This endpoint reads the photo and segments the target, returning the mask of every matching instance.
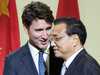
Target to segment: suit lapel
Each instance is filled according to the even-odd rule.
[[[71,74],[74,70],[76,66],[74,61],[73,63],[72,61],[71,65],[70,65],[65,73],[65,75],[71,75]]]
[[[22,59],[23,62],[27,68],[31,75],[38,75],[38,73],[35,65],[30,52],[28,45],[28,42],[25,46],[25,49],[23,53],[24,53],[24,57]]]
[[[84,48],[75,58],[70,65],[67,70],[65,74],[66,75],[71,75],[77,66],[84,55],[87,54],[86,50]]]

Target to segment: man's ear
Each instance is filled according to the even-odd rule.
[[[27,34],[28,34],[28,28],[25,24],[24,26],[24,29]]]
[[[73,43],[75,44],[73,44],[75,48],[78,44],[79,42],[79,36],[77,34],[73,34],[75,35],[72,35],[73,39]]]

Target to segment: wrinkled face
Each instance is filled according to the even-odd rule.
[[[29,43],[35,47],[36,48],[40,50],[45,49],[47,47],[49,40],[50,34],[52,29],[52,25],[48,23],[44,20],[43,20],[37,19],[39,20],[33,20],[32,23],[29,28],[28,28],[24,26],[25,31],[28,33],[29,37]]]
[[[52,31],[51,35],[53,38],[52,42],[51,43],[52,48],[53,46],[54,52],[56,57],[60,57],[64,59],[67,59],[73,52],[73,40],[72,36],[68,36],[66,33],[66,27],[65,23],[60,23],[57,25],[55,25]],[[57,38],[58,38],[58,39],[57,40]]]

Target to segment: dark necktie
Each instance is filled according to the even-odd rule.
[[[39,68],[39,75],[47,75],[46,72],[45,62],[43,58],[43,53],[45,52],[39,52],[39,62],[38,60]]]

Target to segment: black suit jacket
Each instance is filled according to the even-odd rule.
[[[55,56],[52,48],[51,46],[50,53],[50,75],[59,75],[61,71],[62,65],[64,61],[63,59],[57,58]]]
[[[66,75],[100,75],[100,67],[96,60],[86,52],[85,48],[84,50],[83,50],[77,55],[68,68],[65,74]]]
[[[4,68],[3,75],[38,75],[38,73],[34,62],[31,55],[28,45],[28,43],[26,43],[26,44],[17,50],[16,50],[13,52],[7,55],[5,59],[5,63]],[[52,48],[50,48],[50,61],[51,61],[55,62],[54,61],[56,58],[54,55]],[[50,63],[50,70],[51,74],[48,75],[55,75],[53,74],[54,72],[54,68],[52,67],[56,64],[52,63]]]

